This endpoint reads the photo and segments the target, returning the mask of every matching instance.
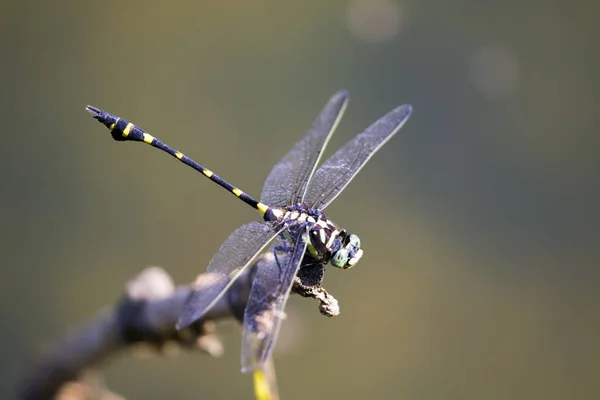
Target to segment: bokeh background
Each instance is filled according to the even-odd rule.
[[[158,151],[140,145],[116,143],[82,108],[90,103],[133,121],[257,197],[270,168],[300,138],[330,95],[339,88],[349,88],[353,98],[328,154],[394,107],[409,102],[416,111],[398,136],[385,146],[328,210],[328,217],[361,236],[366,256],[350,271],[329,270],[324,285],[341,303],[341,316],[330,320],[319,315],[315,302],[294,296],[288,304],[292,318],[282,332],[282,349],[275,354],[282,398],[362,399],[367,398],[437,399],[588,399],[600,397],[599,237],[600,163],[597,107],[600,103],[598,1],[455,1],[373,0],[237,1],[3,2],[0,8],[2,147],[0,201],[2,269],[0,398],[15,398],[15,388],[36,352],[117,299],[126,281],[148,265],[161,265],[181,284],[195,278],[231,231],[259,215],[224,191]],[[198,354],[142,360],[126,355],[115,360],[105,369],[109,387],[131,399],[252,398],[251,379],[239,373],[239,331],[225,332],[226,355],[217,360]]]

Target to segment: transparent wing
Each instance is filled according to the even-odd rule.
[[[265,181],[261,195],[261,202],[270,206],[283,206],[289,203],[293,204],[297,202],[304,196],[307,185],[314,173],[317,164],[330,138],[341,119],[348,102],[349,93],[345,91],[338,91],[327,103],[314,122],[312,127],[305,135],[274,167]]]
[[[321,209],[325,209],[339,194],[348,184],[366,163],[403,125],[411,114],[413,108],[409,105],[403,105],[393,110],[381,118],[347,144],[342,147],[319,168],[309,184],[304,201],[313,207]]]
[[[274,247],[274,257],[273,262],[264,264],[257,272],[246,307],[244,318],[244,326],[242,338],[242,373],[258,370],[270,356],[279,331],[280,325],[285,315],[284,308],[296,275],[307,247],[307,228],[304,226],[297,230],[297,238],[293,247]]]
[[[177,323],[177,329],[181,329],[191,324],[217,303],[226,291],[246,268],[250,265],[255,258],[275,237],[286,228],[282,224],[272,227],[267,223],[252,222],[240,227],[230,235],[210,261],[206,271],[216,275],[215,280],[212,284],[205,285],[199,290],[195,290],[187,301]]]

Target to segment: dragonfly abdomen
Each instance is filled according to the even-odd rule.
[[[103,124],[109,129],[114,140],[119,141],[134,141],[146,143],[167,153],[176,158],[183,163],[202,173],[207,178],[221,186],[252,207],[256,209],[264,215],[270,208],[264,204],[259,202],[246,193],[231,184],[210,170],[204,167],[175,149],[149,134],[139,127],[121,118],[92,106],[87,106],[86,109],[94,118]]]

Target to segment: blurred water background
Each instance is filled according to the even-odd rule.
[[[284,329],[276,360],[281,396],[286,399],[318,398],[327,399],[591,399],[600,396],[599,236],[600,120],[596,109],[600,103],[599,3],[591,1],[420,1],[364,0],[338,1],[155,1],[52,2],[8,0],[0,5],[2,156],[0,160],[0,205],[2,270],[0,398],[14,398],[16,384],[37,351],[118,298],[126,281],[149,264],[165,267],[178,283],[188,282],[201,272],[228,233],[259,215],[215,185],[161,153],[141,145],[116,143],[83,109],[89,103],[131,120],[256,197],[269,170],[302,135],[330,95],[340,87],[351,90],[351,103],[328,154],[397,105],[411,103],[415,112],[398,136],[385,146],[328,210],[328,217],[361,236],[365,256],[353,270],[327,272],[324,286],[340,301],[341,315],[331,320],[320,316],[315,303],[295,296],[287,303],[294,318]],[[121,356],[105,369],[109,387],[131,399],[251,398],[251,379],[239,373],[239,331],[225,333],[226,354],[218,361],[198,354],[143,360]]]

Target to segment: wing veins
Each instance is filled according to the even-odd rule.
[[[319,204],[319,209],[325,209],[344,189],[378,150],[397,133],[408,119],[412,111],[412,107],[408,105],[402,105],[391,111],[371,125],[364,131],[346,144],[335,153],[319,168],[307,189],[306,203],[312,205]]]
[[[346,108],[349,94],[345,91],[339,91],[331,97],[314,121],[311,128],[273,168],[265,181],[261,195],[261,201],[271,206],[283,206],[289,204],[294,204],[302,200],[309,184],[314,175],[318,163],[330,139],[339,123]]]
[[[181,329],[189,325],[207,313],[223,296],[229,288],[236,280],[252,263],[259,254],[281,233],[288,228],[283,224],[279,224],[270,228],[266,223],[252,222],[240,227],[229,236],[212,258],[207,268],[207,272],[217,274],[217,279],[211,284],[207,284],[192,292],[177,323],[177,329]],[[236,251],[238,247],[242,247],[242,251]]]
[[[295,277],[303,259],[307,244],[307,228],[305,224],[298,229],[296,242],[290,256],[286,258],[285,267],[281,271],[274,260],[271,266],[266,266],[264,271],[258,271],[253,285],[244,317],[244,328],[242,342],[242,372],[249,372],[261,367],[271,354],[284,316],[284,309]],[[272,285],[276,279],[277,283],[273,287],[265,287]],[[276,267],[279,273],[272,273]],[[265,292],[263,296],[259,296],[261,291]],[[270,272],[267,268],[272,268]]]

